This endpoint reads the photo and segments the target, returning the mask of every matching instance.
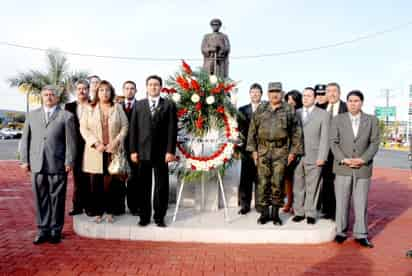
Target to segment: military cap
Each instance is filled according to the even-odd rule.
[[[316,84],[314,88],[315,94],[325,94],[326,92],[326,85],[322,84]]]
[[[280,82],[270,82],[268,85],[268,92],[272,92],[270,91],[276,92],[276,91],[280,92],[284,91],[282,89],[282,83]]]

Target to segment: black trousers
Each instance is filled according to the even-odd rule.
[[[57,174],[49,174],[41,172],[32,174],[32,185],[35,201],[34,199],[36,210],[36,216],[39,233],[57,235],[61,233],[64,223],[65,204],[67,185],[67,173]]]
[[[257,182],[258,184],[257,177],[257,169],[253,160],[250,153],[246,153],[242,156],[241,163],[241,167],[240,180],[238,192],[238,201],[239,205],[243,208],[250,208],[251,204],[252,197],[253,185],[255,188],[255,206],[257,203]]]
[[[107,170],[110,159],[110,154],[105,152],[103,155],[103,174],[89,174],[90,190],[90,204],[88,210],[88,215],[95,216],[100,216],[105,213],[115,215],[119,214],[119,206],[120,198],[123,197],[123,209],[124,207],[124,194],[122,194],[122,186],[124,186],[124,180],[118,176],[110,175]]]
[[[139,166],[134,163],[130,162],[129,163],[131,167],[131,173],[126,181],[126,190],[127,206],[131,214],[136,214],[139,212],[140,208],[139,204],[141,201],[140,194],[138,190],[139,180],[138,182],[139,176]]]
[[[151,198],[152,184],[152,168],[154,171],[155,181],[153,205],[154,213],[154,220],[160,220],[164,218],[166,214],[168,206],[169,190],[169,182],[168,167],[167,163],[163,160],[155,161],[149,161],[143,160],[139,162],[139,167],[140,173],[139,186],[138,190],[140,194],[141,198],[140,211],[140,218],[143,220],[150,220],[151,216],[152,206]]]
[[[73,168],[73,194],[72,198],[73,208],[74,210],[83,211],[84,209],[88,210],[87,201],[89,197],[88,192],[89,192],[88,185],[89,179],[87,173],[83,172],[81,166],[81,165]]]
[[[323,180],[323,184],[320,193],[318,207],[325,216],[335,219],[336,209],[336,202],[335,191],[334,187],[335,175],[333,172],[333,156],[329,156],[327,161],[323,167],[321,176]]]

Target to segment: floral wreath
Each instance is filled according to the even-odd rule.
[[[169,78],[167,82],[168,87],[162,88],[162,92],[170,99],[176,103],[177,108],[178,126],[179,132],[183,132],[183,135],[178,137],[177,148],[178,164],[175,169],[178,174],[186,178],[193,178],[198,176],[202,173],[211,171],[216,169],[223,173],[231,164],[235,155],[238,151],[238,147],[240,140],[240,135],[237,122],[238,111],[231,102],[230,97],[230,93],[237,84],[229,79],[222,79],[208,73],[202,69],[193,72],[191,68],[184,60],[182,62],[181,70]],[[188,141],[188,136],[192,137],[192,141],[198,139],[203,142],[208,132],[214,130],[218,131],[222,136],[218,139],[206,140],[209,144],[216,145],[217,149],[210,153],[200,156],[196,154],[191,150],[184,147],[184,143]]]

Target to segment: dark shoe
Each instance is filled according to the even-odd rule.
[[[292,220],[294,222],[300,222],[305,219],[305,216],[301,216],[297,215],[293,217]]]
[[[326,219],[330,220],[335,221],[335,216],[332,214],[325,214],[324,219]]]
[[[46,242],[49,241],[49,236],[44,234],[40,234],[36,236],[33,241],[33,244],[38,245]]]
[[[69,212],[69,216],[73,216],[81,214],[83,214],[83,210],[78,209],[74,209]]]
[[[407,250],[406,257],[411,258],[412,258],[412,250],[409,250],[408,252]]]
[[[250,213],[250,207],[242,207],[239,211],[238,213],[242,215],[244,215],[248,213],[249,211]]]
[[[158,227],[167,227],[167,226],[164,221],[164,219],[159,219],[161,220],[156,220],[155,222]]]
[[[62,238],[60,234],[54,234],[56,235],[51,235],[50,240],[49,238],[49,242],[53,244],[56,244],[60,243]]]
[[[269,212],[269,207],[263,207],[262,210],[261,214],[257,221],[258,224],[265,224],[271,220]]]
[[[316,223],[316,219],[312,217],[307,217],[307,224],[312,224],[312,225]]]
[[[369,248],[373,248],[375,246],[366,238],[361,238],[359,239],[355,239],[355,243],[356,242],[363,247]]]
[[[148,225],[149,223],[150,225],[150,220],[142,219],[141,218],[138,224],[138,225],[143,227]]]
[[[334,240],[336,243],[341,244],[348,238],[345,236],[340,235],[336,235],[335,239]]]
[[[275,206],[272,206],[272,217],[273,223],[274,225],[278,225],[281,226],[282,224],[282,222],[279,216],[279,207]]]
[[[139,216],[139,213],[137,212],[131,212],[131,215],[134,216]]]

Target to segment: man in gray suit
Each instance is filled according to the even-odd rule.
[[[42,88],[41,94],[43,106],[39,109],[33,111],[28,114],[25,124],[22,138],[20,152],[22,164],[21,167],[26,171],[32,173],[32,184],[35,200],[36,213],[38,229],[38,233],[32,243],[39,244],[49,241],[51,243],[59,243],[61,240],[61,233],[64,222],[64,217],[65,201],[67,182],[67,175],[72,169],[74,164],[76,151],[76,132],[73,115],[67,111],[61,109],[58,105],[58,101],[59,97],[57,89],[53,86],[48,85]]]
[[[308,87],[303,90],[303,108],[297,110],[297,114],[300,118],[303,126],[304,146],[304,155],[295,169],[293,190],[294,196],[294,202],[293,207],[296,215],[291,219],[295,222],[299,222],[306,218],[308,224],[315,224],[317,215],[317,206],[321,185],[321,170],[327,159],[329,151],[329,141],[328,141],[330,117],[328,113],[315,105],[316,96],[313,88]]]
[[[334,240],[341,245],[347,238],[348,223],[350,203],[353,194],[353,199],[355,218],[353,233],[356,242],[365,247],[372,248],[373,244],[367,239],[367,209],[368,193],[371,180],[373,164],[373,159],[378,150],[380,142],[380,135],[377,117],[366,114],[361,111],[364,99],[363,94],[359,91],[355,90],[348,93],[347,98],[348,113],[337,115],[332,121],[330,133],[330,144],[334,157],[334,165],[333,169],[336,176],[335,183],[336,205],[336,218],[337,234]]]

